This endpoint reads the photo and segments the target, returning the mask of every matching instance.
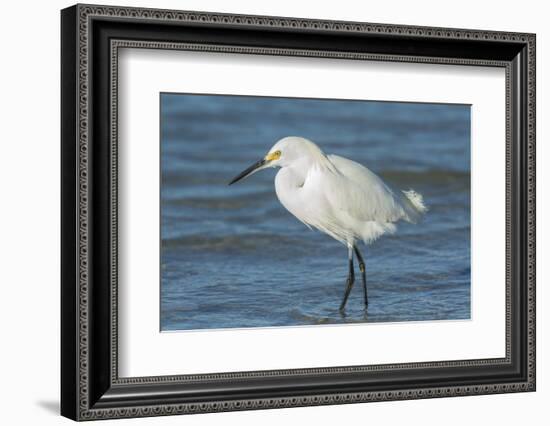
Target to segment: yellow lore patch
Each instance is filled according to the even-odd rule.
[[[266,161],[272,161],[277,160],[279,159],[281,155],[281,151],[277,150],[277,151],[267,154],[265,158]]]

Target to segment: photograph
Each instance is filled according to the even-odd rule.
[[[380,101],[376,100],[325,99],[161,92],[160,97],[160,332],[266,327],[305,326],[415,321],[471,320],[470,232],[471,105]]]

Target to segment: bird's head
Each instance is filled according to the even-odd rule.
[[[234,178],[229,184],[230,185],[253,174],[262,169],[273,167],[286,167],[301,159],[309,158],[315,155],[323,155],[320,149],[313,142],[301,137],[290,136],[279,140],[272,147],[264,157],[246,169]]]

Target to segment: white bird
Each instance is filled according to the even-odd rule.
[[[311,141],[300,137],[286,137],[275,143],[266,156],[242,172],[231,181],[230,185],[263,169],[273,167],[281,167],[275,178],[275,188],[278,199],[287,210],[307,226],[325,233],[347,246],[348,250],[349,271],[343,299],[339,309],[343,311],[354,282],[353,254],[355,251],[362,277],[365,308],[368,304],[365,263],[357,245],[359,241],[369,244],[385,233],[393,233],[396,229],[395,222],[402,220],[416,224],[427,210],[422,196],[413,190],[403,191],[393,191],[375,174],[361,164],[336,155],[325,155],[319,147]]]

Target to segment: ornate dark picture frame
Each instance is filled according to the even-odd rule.
[[[62,174],[61,393],[61,414],[75,420],[84,420],[375,401],[527,391],[535,391],[535,35],[515,33],[346,22],[83,5],[77,5],[61,11],[62,87]],[[354,366],[196,375],[123,378],[118,377],[117,336],[117,54],[120,47],[192,50],[370,60],[503,67],[506,72],[506,200],[506,354],[505,358],[421,363]]]

